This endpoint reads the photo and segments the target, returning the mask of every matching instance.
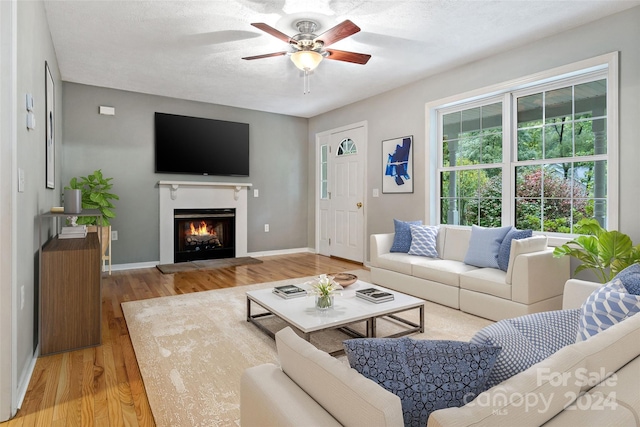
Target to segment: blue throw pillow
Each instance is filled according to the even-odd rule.
[[[498,261],[497,261],[500,245],[507,233],[511,230],[511,226],[495,228],[486,228],[474,225],[473,224],[469,243],[469,247],[465,256],[464,263],[470,265],[479,267],[498,268]]]
[[[498,268],[506,272],[508,269],[510,254],[512,240],[518,240],[527,238],[532,237],[532,230],[519,230],[513,227],[506,235],[500,245],[497,261],[498,264]]]
[[[426,426],[430,413],[438,409],[463,406],[485,390],[485,384],[500,351],[499,347],[472,344],[467,342],[453,341],[415,340],[410,338],[367,338],[343,341],[344,346],[350,366],[363,375],[401,398],[405,426]]]
[[[411,225],[410,227],[412,239],[408,254],[423,256],[434,258],[438,258],[438,253],[436,249],[436,245],[439,228],[438,226],[431,226]]]
[[[640,263],[635,263],[628,267],[623,270],[616,275],[612,281],[614,281],[617,279],[621,281],[623,286],[625,287],[628,293],[635,295],[640,295]]]
[[[581,306],[582,314],[578,326],[578,330],[576,342],[583,341],[637,313],[640,312],[640,296],[628,293],[622,282],[618,279],[614,280],[595,290]]]
[[[531,366],[545,359],[563,347],[574,343],[580,316],[580,309],[573,309],[537,313],[499,321],[480,330],[473,336],[470,342],[480,345],[489,345],[498,346],[502,349],[497,358],[486,385],[490,388],[527,369]]]
[[[408,253],[409,249],[410,249],[412,237],[411,236],[410,225],[422,225],[422,220],[414,221],[401,221],[394,218],[394,223],[395,233],[394,240],[390,252],[397,252]]]

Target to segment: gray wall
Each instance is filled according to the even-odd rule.
[[[309,155],[307,142],[308,124],[306,119],[282,115],[70,83],[63,83],[64,138],[63,182],[66,186],[73,176],[84,176],[100,168],[106,177],[113,177],[113,192],[121,198],[115,202],[117,216],[112,222],[112,229],[119,231],[119,240],[113,242],[113,264],[149,262],[159,261],[159,194],[157,184],[158,180],[167,180],[252,183],[248,201],[248,251],[253,252],[307,248],[307,163]],[[154,173],[154,112],[160,112],[249,123],[250,127],[250,177],[226,177],[161,174]],[[98,115],[100,105],[115,107],[115,116]],[[265,223],[270,224],[270,233],[263,232]],[[253,198],[253,189],[259,189],[259,198]]]
[[[637,219],[637,213],[640,209],[640,174],[637,167],[640,152],[638,119],[640,115],[640,50],[637,45],[640,40],[640,6],[621,13],[534,43],[426,78],[420,81],[310,119],[309,130],[309,144],[313,148],[315,133],[362,120],[369,120],[368,172],[369,189],[381,188],[381,140],[414,134],[414,193],[405,195],[381,194],[379,198],[367,197],[368,234],[393,231],[393,218],[428,220],[429,183],[425,181],[425,169],[429,164],[429,141],[425,140],[425,103],[496,84],[615,51],[620,51],[620,157],[619,172],[620,184],[619,229],[630,235],[635,243],[640,243],[640,224]],[[310,238],[315,230],[314,216],[309,215]],[[314,150],[310,150],[309,167],[315,166]],[[315,212],[314,200],[310,200],[309,212]],[[315,187],[310,181],[309,192]]]
[[[17,194],[17,286],[16,291],[18,296],[15,310],[17,314],[17,369],[18,381],[23,383],[30,379],[25,377],[29,372],[37,344],[37,288],[37,262],[39,239],[36,232],[38,228],[38,215],[59,204],[60,196],[60,165],[62,136],[61,103],[62,86],[42,2],[18,2],[18,50],[17,113],[18,118],[17,137],[17,166],[25,171],[25,191]],[[56,158],[56,189],[45,189],[45,61],[47,61],[55,82],[56,94],[55,103],[56,107],[55,134],[57,143]],[[34,98],[34,111],[36,119],[36,129],[26,130],[25,93],[31,93]],[[45,240],[50,235],[49,224],[45,222],[43,236]],[[24,308],[21,308],[21,297],[24,291]],[[2,294],[2,298],[10,297]]]

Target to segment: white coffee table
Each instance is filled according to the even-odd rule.
[[[247,321],[253,323],[261,330],[273,338],[275,334],[257,320],[268,316],[276,316],[301,332],[306,340],[310,340],[310,334],[329,329],[340,329],[352,337],[377,337],[376,324],[377,319],[384,317],[389,317],[407,326],[404,330],[386,337],[396,337],[424,331],[424,300],[359,280],[344,290],[342,296],[336,296],[334,300],[334,307],[324,311],[317,310],[314,305],[315,301],[313,296],[284,299],[274,294],[270,288],[247,292]],[[373,303],[362,299],[355,296],[355,290],[373,287],[394,294],[394,301],[380,303]],[[419,323],[414,323],[395,315],[413,309],[419,309]],[[366,322],[366,334],[361,334],[347,326],[359,322]],[[257,304],[267,312],[252,314],[252,304]],[[304,288],[304,284],[297,285]]]

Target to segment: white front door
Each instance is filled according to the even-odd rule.
[[[319,148],[320,172],[318,215],[319,253],[360,262],[364,261],[365,241],[364,243],[365,211],[364,201],[365,187],[366,143],[366,131],[364,123],[320,134],[317,139]]]

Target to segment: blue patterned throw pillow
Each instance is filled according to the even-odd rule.
[[[507,233],[511,230],[511,226],[495,228],[486,228],[474,225],[473,224],[468,249],[464,259],[464,263],[478,267],[498,268],[498,261],[497,261],[500,245]]]
[[[470,342],[480,345],[489,345],[498,346],[502,348],[488,379],[486,386],[490,388],[527,369],[531,366],[545,359],[563,347],[574,343],[580,314],[580,309],[572,309],[537,313],[499,321],[480,330],[473,336]]]
[[[408,254],[423,256],[434,258],[438,258],[438,253],[436,249],[436,245],[439,227],[435,226],[429,226],[411,225],[410,227],[412,239]]]
[[[401,221],[394,218],[394,225],[395,231],[394,240],[390,252],[396,252],[407,253],[410,249],[412,237],[411,236],[410,225],[422,225],[422,220],[414,221]]]
[[[472,344],[467,342],[451,341],[414,340],[410,338],[367,338],[343,341],[344,346],[350,366],[366,377],[376,382],[401,398],[405,426],[425,426],[430,413],[439,409],[451,407],[460,407],[473,400],[475,396],[485,390],[485,385],[496,358],[500,351],[499,347]]]
[[[587,299],[581,307],[582,315],[579,322],[576,342],[583,341],[637,313],[640,312],[640,296],[628,293],[626,288],[618,278],[595,290]]]
[[[613,282],[617,279],[621,281],[623,285],[626,289],[628,293],[635,295],[640,295],[640,263],[635,263],[621,271],[614,277]]]
[[[519,230],[513,227],[506,235],[500,245],[497,260],[498,268],[506,272],[508,269],[511,247],[512,240],[518,240],[527,238],[532,237],[532,230]]]

